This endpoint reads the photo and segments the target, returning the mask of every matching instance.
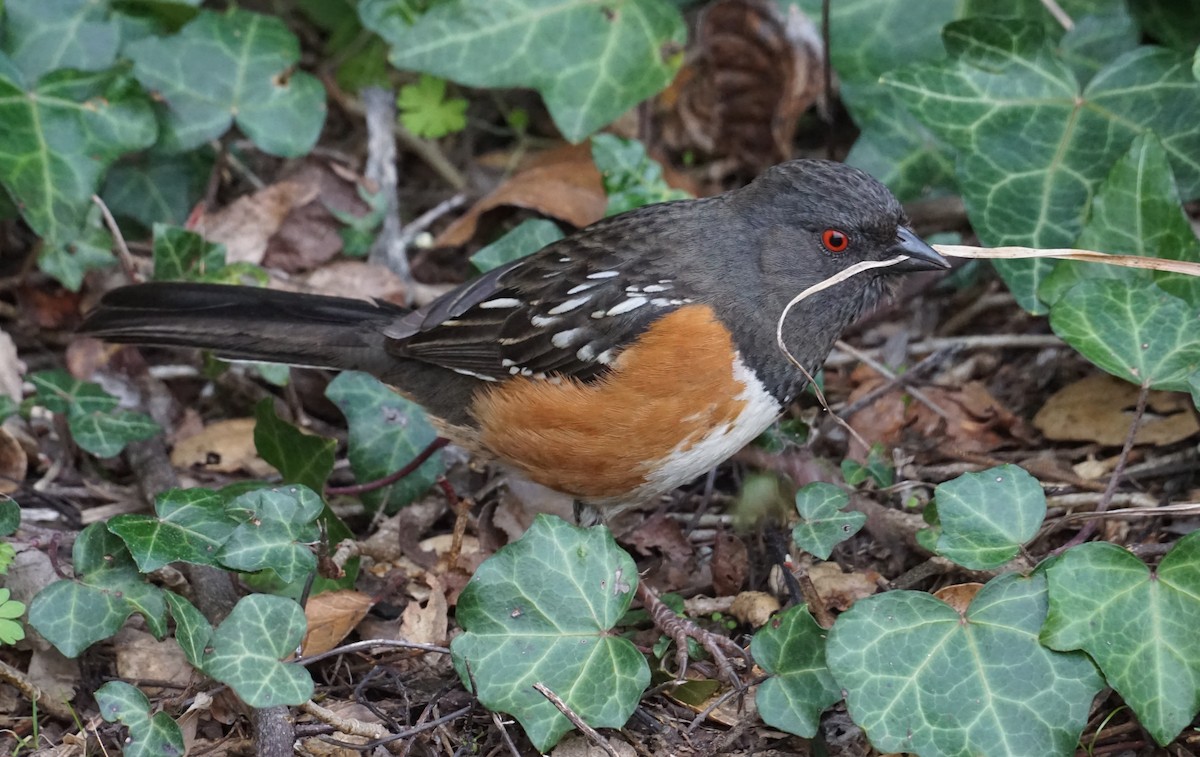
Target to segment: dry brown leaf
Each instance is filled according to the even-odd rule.
[[[375,603],[374,598],[364,593],[351,590],[337,590],[318,594],[310,598],[304,608],[307,624],[307,629],[301,648],[304,656],[320,654],[336,647],[356,627]]]
[[[319,189],[314,181],[292,181],[279,182],[236,200],[230,205],[211,213],[204,213],[194,225],[196,231],[212,242],[223,243],[227,249],[226,261],[230,263],[239,262],[262,264],[270,238],[278,231],[286,216],[294,209],[307,204],[317,197]]]
[[[231,473],[244,470],[256,476],[270,475],[275,470],[258,456],[254,442],[255,418],[239,418],[218,421],[210,424],[194,435],[176,441],[171,457],[172,466],[182,469],[196,469],[224,473]]]
[[[935,592],[934,596],[949,605],[961,615],[965,616],[970,604],[979,590],[983,587],[983,583],[970,582],[961,584],[944,587]]]
[[[17,293],[20,313],[39,328],[46,330],[57,330],[73,328],[78,322],[81,298],[81,293],[59,288],[47,288],[30,284],[18,288]]]
[[[310,159],[303,162],[298,170],[287,177],[288,181],[317,188],[311,201],[296,203],[285,216],[276,232],[269,238],[263,258],[263,265],[292,273],[314,269],[331,259],[343,250],[343,243],[340,233],[343,224],[330,212],[330,208],[356,216],[366,215],[371,210],[357,194],[357,180],[344,176],[344,171],[336,171],[326,162]]]
[[[734,599],[728,612],[740,622],[747,624],[754,628],[760,628],[768,622],[772,615],[781,609],[781,605],[778,599],[773,595],[765,592],[749,591],[739,593]]]
[[[836,562],[820,562],[812,565],[808,570],[808,574],[815,588],[827,607],[841,611],[847,610],[857,600],[873,595],[878,591],[881,575],[873,570],[843,572]]]
[[[1129,431],[1139,391],[1138,387],[1107,374],[1094,374],[1063,388],[1050,397],[1034,417],[1033,425],[1049,439],[1060,441],[1089,441],[1111,446],[1123,445]],[[1136,444],[1168,445],[1188,438],[1200,431],[1190,398],[1187,394],[1155,391],[1149,394],[1146,413],[1139,426],[1135,439]]]
[[[554,161],[537,163],[515,175],[476,203],[437,237],[436,246],[461,246],[474,236],[481,217],[490,210],[504,206],[512,206],[525,208],[581,228],[604,217],[607,201],[600,174],[586,149],[573,148],[558,150]]]
[[[431,573],[425,573],[422,578],[429,587],[428,597],[423,603],[415,599],[409,602],[402,613],[399,638],[414,643],[442,645],[446,643],[449,631],[448,616],[448,603],[444,583]]]
[[[113,639],[113,646],[116,652],[117,676],[125,680],[146,680],[169,681],[185,684],[193,677],[194,671],[178,643],[173,640],[157,640],[147,632],[127,626],[121,629]],[[146,687],[142,691],[152,698],[164,691],[156,687]]]

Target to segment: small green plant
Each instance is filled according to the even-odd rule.
[[[460,97],[448,97],[446,92],[447,84],[445,79],[422,74],[418,82],[401,87],[397,100],[401,123],[419,137],[438,138],[461,131],[466,125],[467,101]]]

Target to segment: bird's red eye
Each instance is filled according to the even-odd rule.
[[[839,253],[846,250],[850,241],[848,235],[837,229],[830,228],[824,231],[821,238],[823,246],[830,252]]]

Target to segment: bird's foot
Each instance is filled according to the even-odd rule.
[[[702,628],[694,622],[678,615],[662,601],[643,581],[639,581],[637,594],[656,626],[676,643],[676,682],[684,682],[688,665],[689,640],[694,641],[707,651],[718,669],[720,678],[739,688],[744,688],[744,683],[731,662],[731,658],[740,658],[749,671],[753,663],[746,650],[728,637]]]

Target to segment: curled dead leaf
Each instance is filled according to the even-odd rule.
[[[322,653],[334,648],[356,627],[375,603],[374,598],[364,593],[350,590],[338,590],[318,594],[310,598],[304,608],[307,621],[307,630],[301,647],[303,655],[313,655]]]
[[[241,197],[226,207],[210,213],[204,213],[194,225],[196,231],[212,242],[225,244],[227,250],[226,261],[230,263],[239,262],[262,263],[271,237],[278,231],[286,216],[295,209],[311,202],[317,197],[319,188],[315,180],[301,180],[283,181],[266,187],[250,195]]]
[[[255,418],[239,418],[218,421],[205,426],[198,434],[177,440],[171,454],[172,465],[179,469],[200,470],[224,473],[231,473],[244,470],[256,476],[270,475],[275,470],[258,456],[254,442]]]

